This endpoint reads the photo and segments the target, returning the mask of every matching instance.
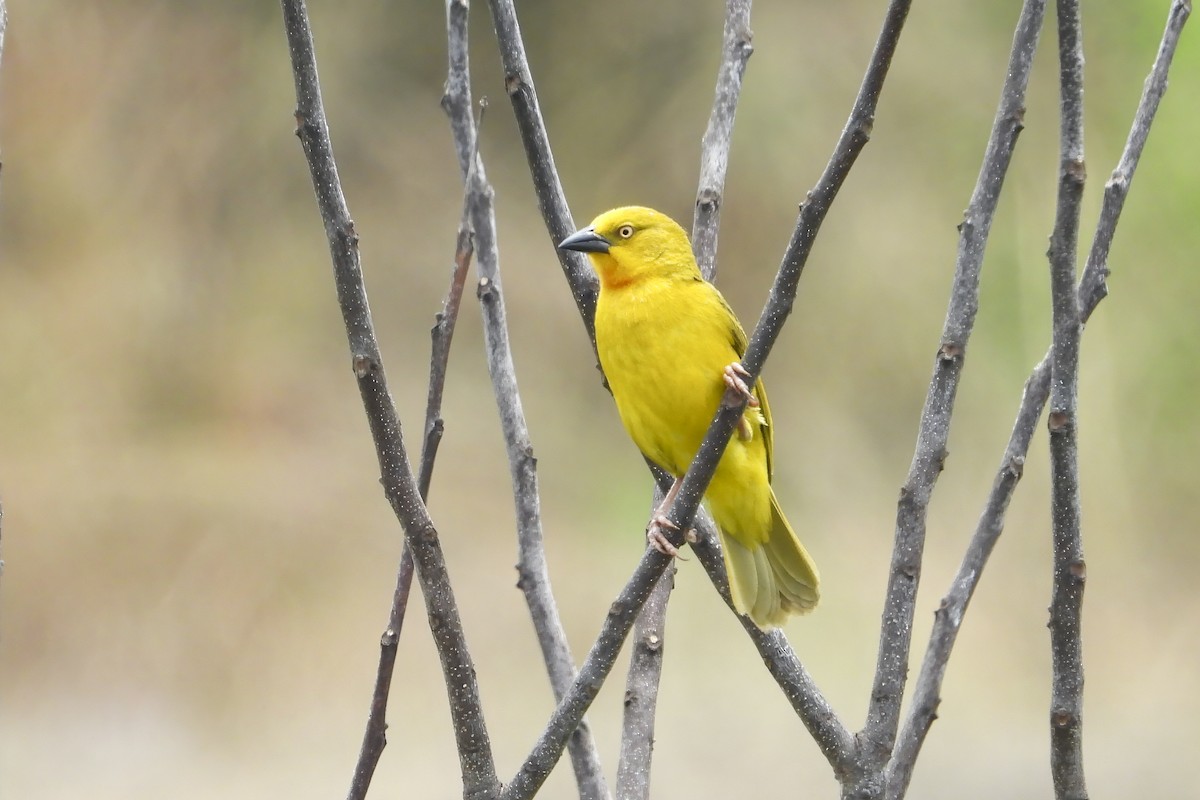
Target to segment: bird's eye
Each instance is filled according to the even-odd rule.
[[[625,239],[631,238],[634,233],[634,229],[632,225],[628,224],[624,224],[617,229],[617,233],[620,238]]]

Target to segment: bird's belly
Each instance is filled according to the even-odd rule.
[[[682,475],[693,458],[716,411],[724,388],[720,370],[736,356],[695,347],[696,341],[684,331],[660,328],[644,337],[632,330],[626,340],[636,344],[631,347],[604,347],[605,341],[598,336],[601,361],[623,423],[635,443],[644,454],[676,476]]]

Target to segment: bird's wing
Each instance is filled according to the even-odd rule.
[[[761,417],[760,434],[763,438],[766,456],[768,480],[773,477],[773,440],[772,419],[764,383],[760,376],[755,383],[755,395],[759,402],[759,410]],[[730,325],[731,342],[739,359],[743,357],[748,346],[748,338],[734,313],[718,290],[716,294],[722,304]]]

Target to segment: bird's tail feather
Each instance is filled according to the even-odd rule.
[[[771,500],[772,524],[767,542],[746,547],[731,536],[721,535],[734,608],[741,614],[748,615],[760,628],[779,627],[790,615],[806,613],[816,607],[819,599],[819,575],[814,562],[784,517],[772,492]]]

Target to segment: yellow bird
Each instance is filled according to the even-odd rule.
[[[743,379],[749,375],[739,363],[748,343],[744,331],[719,291],[701,276],[685,231],[666,215],[645,207],[623,207],[601,214],[587,227],[564,239],[558,247],[587,253],[601,282],[594,325],[599,358],[625,428],[643,454],[677,478],[646,532],[651,545],[667,555],[677,555],[661,529],[672,526],[665,515],[727,389],[747,396],[748,406],[707,490],[704,500],[719,527],[734,608],[761,628],[778,627],[792,614],[814,609],[819,599],[819,577],[815,564],[784,517],[772,489],[772,434],[770,410],[761,378],[751,392]]]

